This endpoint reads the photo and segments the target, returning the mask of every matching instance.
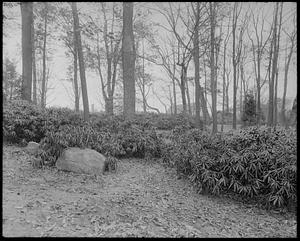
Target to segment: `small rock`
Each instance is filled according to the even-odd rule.
[[[31,141],[30,141],[26,147],[26,149],[29,153],[34,155],[38,153],[39,145],[38,143]]]

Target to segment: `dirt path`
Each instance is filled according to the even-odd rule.
[[[48,236],[121,237],[269,237],[296,237],[296,223],[295,218],[286,218],[240,204],[229,200],[205,196],[197,194],[185,180],[177,179],[173,169],[163,167],[158,163],[148,163],[143,160],[121,160],[116,174],[112,173],[99,178],[71,173],[60,172],[55,169],[35,169],[31,167],[28,161],[31,157],[18,147],[3,146],[3,236]]]

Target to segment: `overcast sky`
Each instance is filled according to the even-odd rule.
[[[52,61],[47,65],[51,68],[50,85],[53,89],[48,92],[48,106],[57,106],[74,108],[74,104],[68,96],[68,91],[72,88],[70,83],[61,80],[66,79],[66,74],[67,67],[70,63],[70,59],[66,58],[64,49],[62,43],[54,42],[52,45],[54,51]],[[20,74],[22,61],[21,56],[21,27],[20,8],[17,7],[9,10],[9,14],[12,14],[13,20],[9,23],[4,25],[4,31],[7,35],[3,37],[3,57],[7,56],[17,62],[17,69]],[[93,103],[95,110],[104,110],[104,102],[102,97],[99,77],[94,73],[87,71],[86,75],[90,107]],[[170,80],[162,69],[152,64],[147,66],[146,71],[152,75],[154,80],[153,87],[154,91],[158,94],[165,103],[170,105],[166,98],[166,93],[163,92],[163,89],[167,89]],[[287,97],[292,98],[296,97],[297,87],[296,53],[290,67],[288,82]],[[268,16],[267,21],[271,22],[274,3],[250,3],[244,2],[244,11],[249,11],[249,7],[255,11],[264,9],[264,14]],[[291,17],[289,17],[296,7],[296,3],[284,3],[284,25],[287,29],[291,24]],[[135,8],[140,7],[144,9],[151,8],[157,8],[157,6],[162,6],[168,3],[148,3],[136,3]],[[163,16],[152,10],[152,15],[150,15],[150,20],[167,25],[166,21]],[[150,105],[158,108],[164,113],[164,106],[158,101],[156,97],[150,94],[149,101]],[[283,76],[282,71],[279,75],[278,90],[278,97],[282,97],[283,89]],[[78,6],[79,11],[88,12],[89,5],[85,3],[81,3]],[[193,63],[191,60],[191,68],[188,75],[193,76],[193,71],[192,69]],[[246,67],[252,71],[253,66],[251,61]],[[191,97],[193,98],[194,87],[190,85]],[[164,36],[164,32],[161,28],[158,35]],[[282,33],[283,36],[281,41],[285,43],[286,36]],[[178,101],[180,104],[180,92],[178,87]],[[283,68],[283,62],[280,61],[279,68]],[[265,91],[265,97],[266,99],[269,91]],[[141,105],[138,105],[138,110],[141,110]]]

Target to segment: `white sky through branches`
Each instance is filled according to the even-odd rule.
[[[56,40],[50,44],[52,49],[53,56],[48,63],[51,73],[49,83],[53,89],[49,90],[48,97],[48,106],[56,106],[74,108],[74,104],[68,96],[66,89],[72,89],[72,84],[62,80],[67,78],[67,67],[73,62],[65,56],[65,50],[63,44]],[[21,19],[20,6],[10,8],[4,7],[3,11],[9,18],[3,26],[3,60],[6,56],[12,59],[17,63],[17,71],[21,74],[21,66],[22,62],[21,53]],[[169,106],[170,104],[167,98],[168,94],[164,92],[170,84],[170,79],[162,68],[153,64],[147,63],[146,68],[146,72],[152,75],[154,80],[153,86],[153,90],[160,96],[162,101]],[[86,71],[86,75],[88,90],[89,104],[94,106],[96,111],[104,111],[104,101],[102,97],[100,79],[96,74],[90,71]],[[151,12],[149,19],[154,22],[162,24],[169,29],[169,27],[164,17],[154,10],[168,5],[168,3],[137,2],[134,6],[134,12],[139,8],[144,10],[148,8]],[[251,2],[243,2],[243,14],[251,9],[255,11],[262,11],[266,18],[266,26],[271,25],[274,7],[274,2],[263,3]],[[292,99],[296,96],[297,90],[297,53],[295,53],[291,62],[288,79],[287,98]],[[284,49],[286,46],[286,34],[282,30],[280,48],[282,49],[279,58],[278,98],[282,98],[283,90],[284,54]],[[291,32],[292,20],[292,14],[296,11],[297,3],[284,2],[283,19],[283,27],[287,32]],[[247,58],[246,71],[246,79],[250,78],[249,81],[254,82],[254,74],[252,58],[252,54]],[[152,106],[158,108],[161,112],[165,111],[164,107],[154,94],[150,91],[148,103]],[[158,44],[162,44],[167,34],[166,30],[156,25],[158,35],[154,36],[157,40]],[[82,2],[78,4],[78,11],[93,14],[93,10],[89,4]],[[191,60],[188,72],[188,76],[193,76],[194,72],[193,67],[194,63]],[[189,84],[189,88],[191,93],[191,102],[194,102],[194,85]],[[177,98],[178,104],[181,104],[180,91],[178,86],[177,91]],[[267,100],[268,96],[268,89],[263,91],[263,99]],[[246,32],[244,36],[246,44],[251,44]],[[142,111],[142,105],[137,103],[137,111]],[[221,84],[222,75],[218,75],[218,80]],[[232,96],[232,85],[230,85],[230,96]],[[226,61],[232,61],[229,54]],[[217,96],[219,103],[222,97]],[[180,4],[184,5],[186,3],[171,3],[174,4]],[[218,105],[218,110],[221,110],[221,105]],[[211,99],[209,94],[208,100],[210,103]],[[232,45],[229,40],[228,47]],[[139,93],[138,86],[135,91]],[[266,27],[266,33],[270,30]],[[224,26],[229,23],[225,21]],[[250,32],[254,30],[250,28]],[[199,74],[203,77],[203,73]],[[286,107],[291,109],[291,106]],[[80,105],[82,109],[82,103]]]

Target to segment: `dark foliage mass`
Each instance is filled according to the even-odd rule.
[[[139,114],[130,119],[126,119],[122,116],[110,116],[92,115],[90,122],[84,122],[79,114],[65,108],[52,108],[43,110],[24,101],[12,101],[3,106],[3,138],[5,142],[17,143],[35,141],[41,144],[40,154],[44,165],[54,165],[58,157],[65,148],[72,147],[91,148],[107,156],[121,158],[125,157],[154,158],[162,158],[163,162],[176,168],[178,174],[188,177],[193,184],[202,192],[216,195],[223,194],[235,195],[244,199],[252,199],[266,207],[284,207],[294,205],[297,199],[296,193],[297,181],[297,158],[296,131],[292,129],[258,127],[250,127],[237,131],[224,134],[211,135],[209,132],[192,129],[192,122],[178,116],[173,119],[167,115],[145,114]],[[160,128],[165,129],[172,128],[171,134],[167,135],[168,142],[158,135],[156,129]]]
[[[194,118],[189,117],[182,114],[172,115],[165,114],[147,113],[140,113],[136,114],[128,120],[122,115],[113,116],[109,116],[102,114],[92,114],[91,120],[101,127],[105,127],[109,129],[113,129],[118,127],[120,125],[125,126],[130,124],[134,124],[147,129],[153,127],[162,130],[170,130],[178,126],[184,126],[188,128],[195,128],[195,122]]]
[[[208,133],[199,131],[195,129],[186,131],[177,128],[173,132],[172,143],[163,152],[163,157],[164,161],[172,165],[176,166],[178,172],[188,176],[191,181],[198,187],[201,192],[214,194],[231,193],[247,198],[255,199],[263,205],[275,207],[281,207],[296,203],[297,196],[296,195],[297,177],[296,132],[293,130],[286,130],[278,127],[269,130],[265,127],[257,128],[253,127],[222,135],[218,135],[212,136]]]
[[[132,120],[126,120],[121,116],[112,117],[108,116],[94,116],[90,122],[84,122],[80,114],[76,113],[66,108],[51,108],[44,110],[28,103],[25,101],[16,101],[8,103],[4,108],[3,135],[4,142],[19,143],[31,141],[40,142],[42,149],[41,155],[46,164],[53,165],[64,148],[71,147],[88,147],[96,150],[103,154],[118,157],[145,157],[145,155],[151,157],[160,157],[160,141],[156,135],[156,133],[151,126],[146,126],[142,121]]]
[[[255,99],[253,93],[247,93],[245,97],[244,103],[244,107],[243,112],[242,119],[241,119],[244,126],[250,126],[255,125],[256,121],[256,114],[257,116],[256,109],[256,104]]]

